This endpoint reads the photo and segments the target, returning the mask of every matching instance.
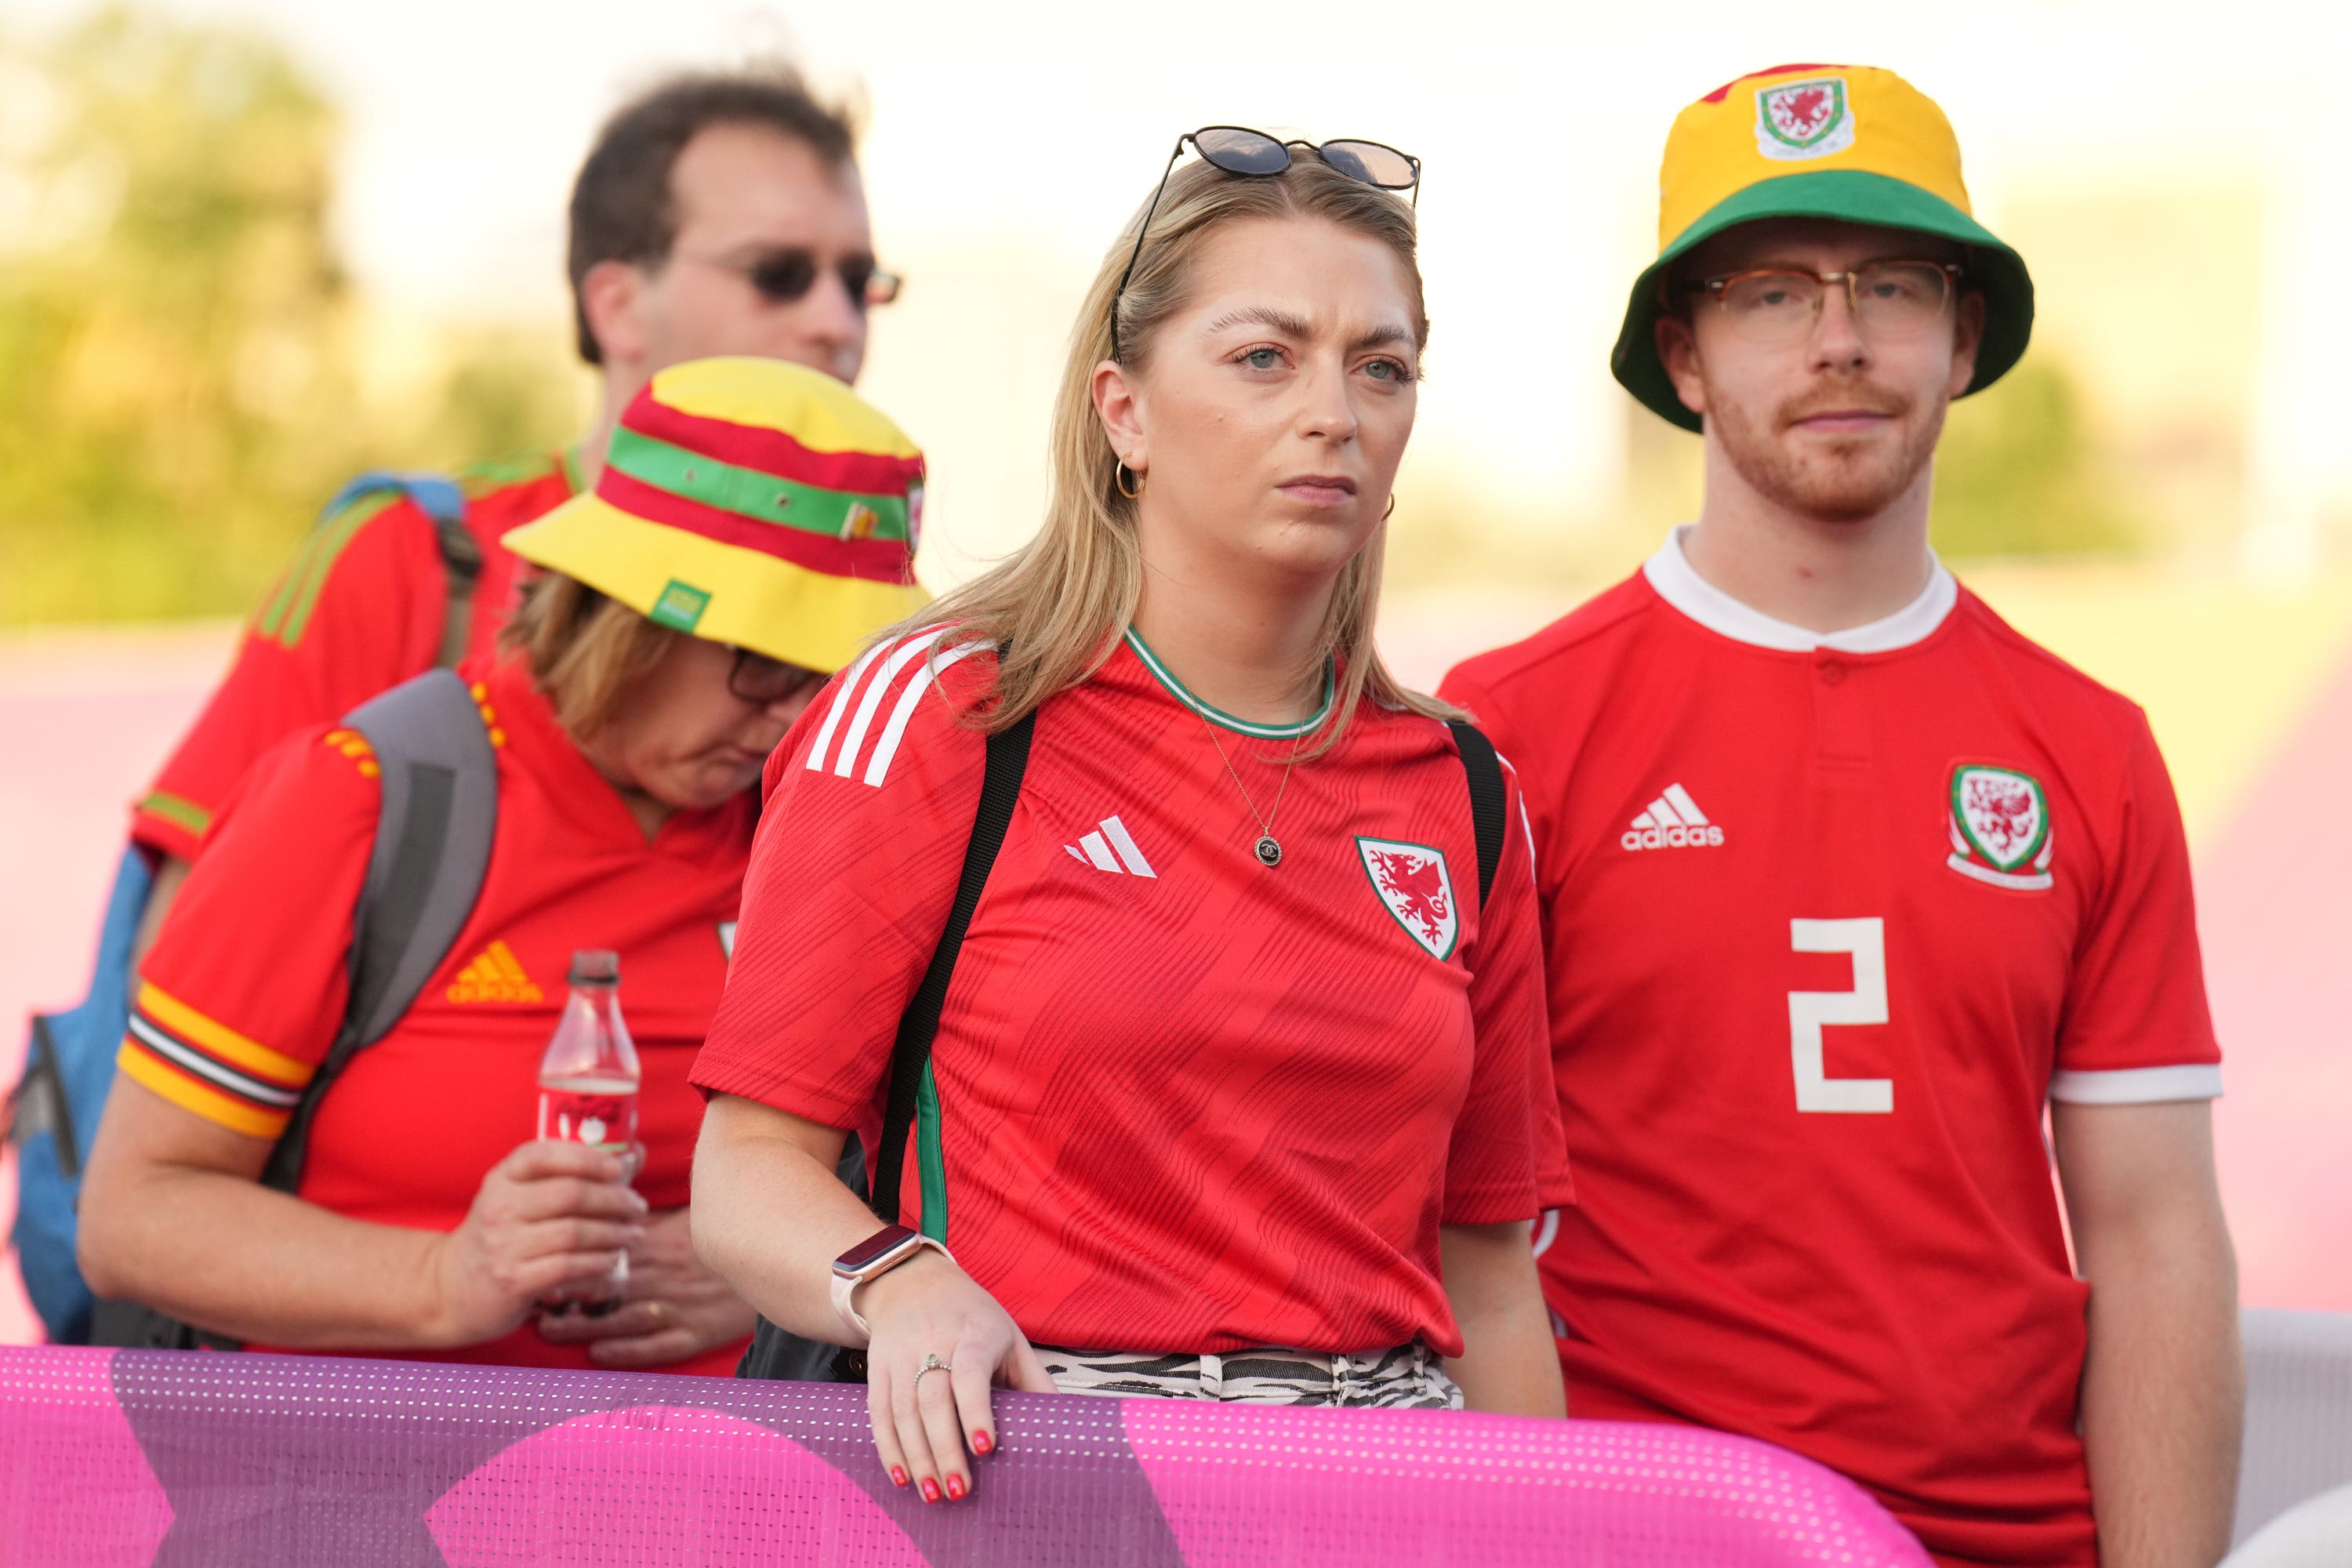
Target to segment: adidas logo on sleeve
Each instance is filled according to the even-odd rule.
[[[1635,817],[1621,837],[1621,846],[1630,852],[1665,847],[1719,847],[1726,842],[1724,828],[1712,824],[1682,785],[1674,783]]]

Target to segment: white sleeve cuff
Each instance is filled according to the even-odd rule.
[[[2219,1064],[2190,1064],[2126,1069],[2096,1071],[2060,1070],[2053,1074],[2048,1093],[2051,1100],[2079,1104],[2130,1104],[2214,1100],[2224,1092]]]

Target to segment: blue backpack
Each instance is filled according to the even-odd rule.
[[[102,922],[94,972],[86,999],[68,1012],[33,1017],[23,1074],[11,1093],[8,1138],[18,1149],[18,1205],[11,1233],[27,1294],[54,1343],[90,1343],[96,1300],[80,1275],[76,1254],[76,1209],[87,1155],[114,1074],[116,1055],[128,1024],[132,946],[152,889],[153,872],[143,851],[131,845],[121,857]],[[384,491],[404,496],[434,521],[450,589],[439,662],[453,665],[467,645],[473,584],[481,566],[478,548],[465,526],[465,498],[456,483],[440,476],[373,471],[356,477],[331,500],[321,517],[333,517],[351,503]],[[381,896],[373,868],[357,912],[365,930],[371,900]],[[376,953],[374,962],[392,957],[404,980],[423,954]]]

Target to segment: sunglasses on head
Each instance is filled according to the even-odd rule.
[[[1112,361],[1120,362],[1117,310],[1139,258],[1143,239],[1175,163],[1189,142],[1205,162],[1225,173],[1246,177],[1273,177],[1290,168],[1294,146],[1314,152],[1328,166],[1350,178],[1383,190],[1412,192],[1412,203],[1417,206],[1421,160],[1381,143],[1352,138],[1318,143],[1298,139],[1286,141],[1254,129],[1213,125],[1180,136],[1139,227],[1136,244],[1111,304]]]
[[[684,258],[739,273],[769,304],[789,304],[802,300],[815,287],[823,270],[814,252],[805,247],[782,247],[740,258],[690,256]],[[855,307],[860,310],[896,301],[903,281],[897,274],[879,268],[872,257],[852,257],[840,261],[835,270]]]

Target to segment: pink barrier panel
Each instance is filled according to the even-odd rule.
[[[982,1463],[971,1500],[935,1507],[890,1484],[870,1450],[862,1387],[320,1358],[48,1348],[0,1350],[0,1563],[98,1568],[223,1563],[480,1568],[543,1563],[667,1568],[824,1563],[829,1568],[950,1568],[988,1563],[1188,1568],[1590,1565],[1593,1568],[1929,1568],[1917,1542],[1860,1489],[1822,1468],[1767,1445],[1683,1428],[1416,1412],[1286,1410],[1065,1395],[1001,1394],[1002,1452]]]

